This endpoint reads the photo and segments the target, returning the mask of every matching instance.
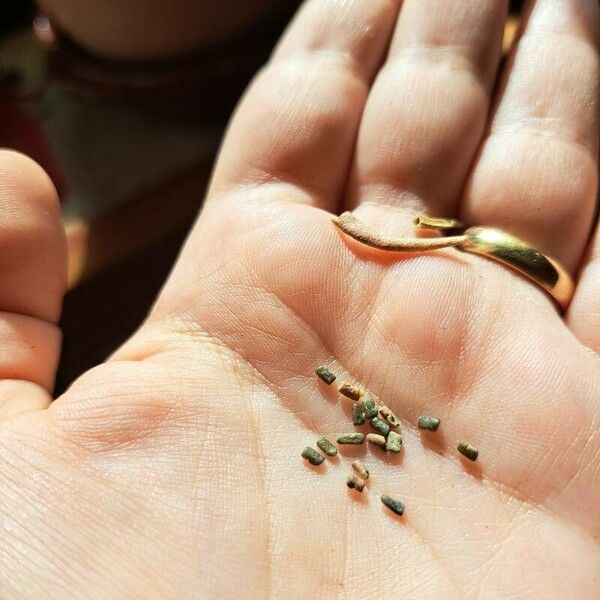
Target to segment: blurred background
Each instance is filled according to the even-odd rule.
[[[301,0],[65,0],[0,0],[0,145],[24,152],[39,162],[52,177],[62,201],[69,246],[69,286],[62,322],[64,343],[56,390],[58,394],[83,371],[106,358],[142,321],[168,273],[199,208],[222,133],[233,108],[253,74],[265,63],[273,46]],[[521,2],[513,2],[505,36],[505,48],[509,47],[516,35]]]

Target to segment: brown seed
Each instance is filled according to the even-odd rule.
[[[371,421],[371,426],[379,433],[384,436],[388,435],[390,431],[390,426],[384,421],[378,417],[374,417]]]
[[[307,446],[302,452],[301,456],[311,464],[317,466],[323,463],[324,457],[317,451],[313,447]]]
[[[361,478],[365,480],[368,479],[370,474],[368,470],[363,463],[359,460],[355,460],[352,464],[352,467]]]
[[[361,386],[352,384],[347,382],[343,382],[338,388],[339,393],[355,401],[358,401],[364,395],[365,391]]]
[[[366,437],[367,441],[376,445],[383,447],[385,447],[386,443],[386,438],[383,436],[379,434],[372,433],[368,433]]]
[[[342,445],[343,444],[349,444],[358,445],[363,443],[365,438],[365,434],[358,432],[354,432],[352,433],[346,433],[338,435],[337,439],[337,443]]]
[[[329,456],[333,456],[337,455],[338,451],[334,444],[326,438],[322,437],[316,443],[319,449],[327,455]]]
[[[366,420],[366,417],[364,412],[364,408],[361,402],[356,402],[352,407],[352,416],[353,424],[356,426],[364,424]]]
[[[392,411],[386,405],[382,405],[379,409],[379,414],[391,427],[396,428],[400,426],[400,421]]]
[[[336,377],[330,370],[327,366],[323,365],[317,367],[315,371],[316,375],[323,381],[328,385],[331,385],[335,381]]]
[[[360,477],[352,473],[347,479],[347,485],[350,489],[354,489],[358,491],[358,492],[362,492],[365,486],[365,481]]]
[[[457,450],[464,456],[468,459],[472,461],[476,461],[478,457],[478,450],[467,442],[461,441],[458,445]]]
[[[387,437],[386,444],[386,450],[396,453],[400,453],[402,446],[402,437],[398,432],[394,431],[390,431]]]

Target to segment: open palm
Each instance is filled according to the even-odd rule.
[[[68,392],[47,407],[60,342],[56,327],[64,276],[64,244],[56,206],[43,173],[19,155],[1,155],[3,220],[0,232],[0,272],[3,276],[0,363],[0,597],[5,598],[541,598],[597,598],[600,589],[600,240],[586,249],[595,216],[599,122],[599,9],[596,0],[538,0],[531,4],[522,36],[496,84],[506,3],[497,0],[381,0],[309,0],[246,95],[228,132],[204,209],[146,324],[111,358],[76,381]],[[415,211],[459,217],[466,222],[502,227],[562,261],[580,280],[569,313],[561,316],[545,293],[500,265],[452,250],[396,257],[351,245],[331,223],[332,214],[348,208],[381,233],[407,234]],[[349,430],[348,404],[313,376],[315,366],[326,361],[344,378],[363,382],[401,416],[405,450],[395,459],[362,446],[313,470],[302,462],[299,451],[318,437]],[[344,487],[350,455],[364,454],[373,479],[362,496]],[[439,433],[420,436],[413,424],[422,412],[442,417]],[[467,464],[455,453],[457,439],[467,439],[480,449],[479,463]],[[403,499],[408,509],[400,520],[377,500],[381,492]]]

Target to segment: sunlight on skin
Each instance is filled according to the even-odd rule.
[[[578,313],[570,316],[571,330],[542,290],[495,263],[450,249],[424,255],[394,256],[351,244],[330,221],[342,191],[368,225],[401,234],[417,207],[453,210],[458,190],[481,165],[474,163],[489,104],[483,96],[476,103],[478,135],[465,122],[452,119],[462,102],[437,106],[448,99],[433,89],[415,89],[413,122],[410,106],[384,101],[385,74],[374,97],[366,93],[384,56],[398,2],[311,0],[284,40],[274,61],[248,93],[231,125],[205,208],[145,325],[106,362],[83,375],[50,409],[6,417],[0,431],[0,597],[229,598],[535,598],[596,597],[600,592],[600,451],[599,422],[600,358],[576,337]],[[346,449],[316,468],[305,464],[299,453],[318,438],[353,430],[349,402],[316,378],[314,367],[329,363],[340,378],[363,382],[402,418],[404,452],[394,457],[369,446]],[[498,2],[453,1],[435,27],[421,13],[433,0],[406,0],[393,42],[396,52],[411,34],[411,43],[458,45],[450,30],[460,24],[473,34],[459,40],[486,82],[497,64],[494,47],[480,44],[483,35],[502,36]],[[345,488],[349,464],[359,455],[372,473],[363,495]],[[428,60],[406,65],[392,57],[381,72],[423,70],[421,81],[440,66]],[[585,10],[599,20],[597,4],[581,0],[559,0],[569,16]],[[570,259],[582,240],[573,238],[568,247],[548,236],[543,248]],[[418,432],[415,420],[424,412],[443,419],[438,433]],[[384,492],[407,503],[404,517],[395,517],[378,500]],[[480,450],[479,461],[469,464],[455,450],[459,439],[466,439]],[[438,132],[413,126],[426,114],[436,114]],[[598,85],[598,52],[582,78]],[[431,145],[434,138],[447,148],[461,147],[467,155],[455,158]],[[474,182],[468,192],[469,212],[483,205]],[[46,363],[27,379],[44,382],[55,366]],[[319,60],[341,71],[338,77],[320,77]],[[299,88],[307,81],[317,94],[297,103]],[[538,0],[537,18],[544,20],[554,1]],[[568,210],[590,217],[587,196]],[[559,176],[530,167],[532,179],[547,181]],[[598,136],[598,114],[592,128],[581,128],[591,143]],[[314,67],[305,70],[307,59],[290,56],[314,52]],[[421,153],[405,157],[402,140]],[[511,206],[519,227],[528,222]],[[551,202],[565,201],[563,187]],[[327,143],[340,154],[328,159]],[[394,133],[381,135],[386,121]],[[266,93],[273,103],[260,108]],[[577,149],[564,162],[577,161]]]

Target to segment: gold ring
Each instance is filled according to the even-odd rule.
[[[359,242],[378,249],[399,252],[425,252],[441,248],[453,247],[494,260],[525,276],[547,292],[556,302],[562,310],[566,310],[572,298],[574,291],[573,279],[565,268],[557,261],[545,255],[527,243],[499,229],[488,227],[471,227],[466,229],[459,221],[452,219],[438,218],[420,215],[414,219],[414,223],[418,228],[440,231],[443,236],[432,238],[392,238],[379,235],[368,228],[348,211],[332,220],[343,232]]]

